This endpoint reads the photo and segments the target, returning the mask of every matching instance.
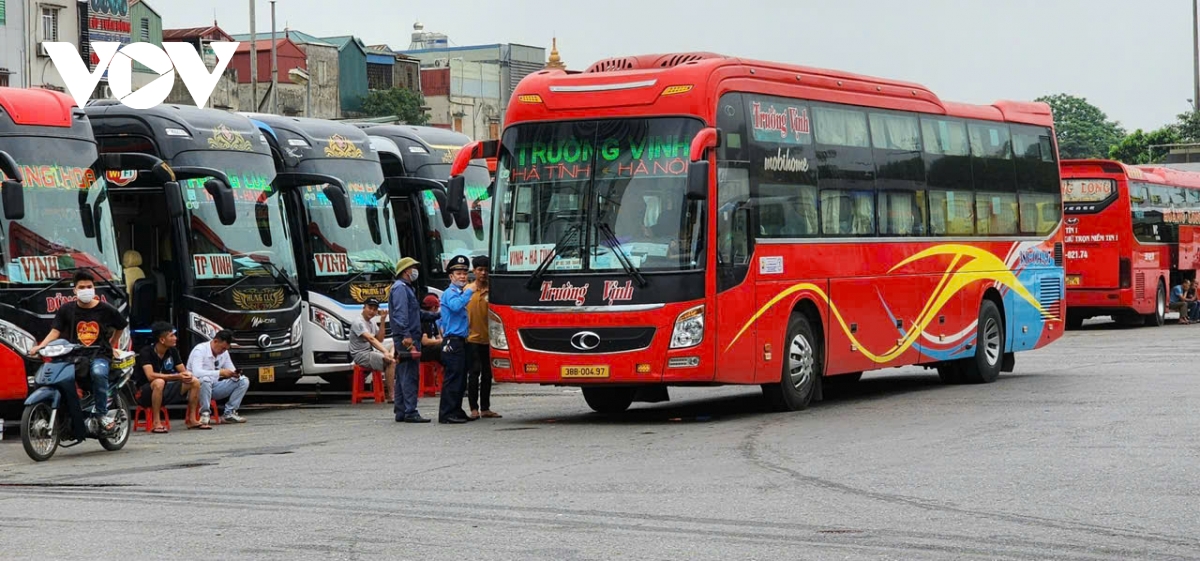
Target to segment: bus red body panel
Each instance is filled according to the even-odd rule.
[[[71,97],[63,93],[40,88],[19,89],[15,88],[0,88],[0,106],[8,113],[15,124],[26,126],[40,126],[68,128],[72,126],[72,110],[76,105]]]
[[[1051,112],[1046,104],[1002,101],[988,107],[945,102],[921,85],[836,71],[727,57],[708,52],[606,58],[580,74],[547,69],[527,76],[517,87],[507,111],[496,176],[491,285],[494,375],[498,381],[570,385],[776,384],[791,354],[788,327],[797,313],[806,315],[820,342],[825,376],[975,357],[982,300],[995,299],[1004,326],[1006,354],[1042,347],[1062,337],[1064,306],[1061,188]],[[702,128],[721,129],[719,148],[709,151],[710,185],[705,200],[684,199],[681,184]],[[702,306],[702,339],[696,344],[697,312]]]

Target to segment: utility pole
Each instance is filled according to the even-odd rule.
[[[278,82],[277,49],[276,26],[275,8],[276,0],[271,0],[271,34],[272,38],[271,49],[271,114],[279,114],[277,94]]]
[[[249,18],[250,30],[250,62],[252,109],[250,110],[256,112],[259,110],[258,87],[258,64],[256,36],[255,0],[250,0],[250,14]]]

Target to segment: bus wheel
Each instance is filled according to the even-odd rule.
[[[582,392],[586,403],[596,412],[604,414],[612,414],[621,413],[627,410],[633,401],[637,388],[617,387],[583,387]]]
[[[791,318],[785,345],[786,351],[782,367],[780,382],[762,385],[763,393],[773,411],[797,411],[805,409],[813,398],[820,376],[824,373],[822,351],[823,347],[806,317],[801,314],[794,314]]]
[[[964,383],[989,383],[995,381],[999,376],[1005,351],[1005,336],[1003,322],[999,310],[994,302],[984,299],[981,305],[979,315],[975,357],[963,360],[960,372]]]
[[[1155,327],[1165,325],[1166,303],[1166,291],[1165,286],[1161,280],[1158,284],[1155,307],[1154,313],[1150,314],[1145,317],[1145,325]]]

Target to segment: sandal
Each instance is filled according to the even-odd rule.
[[[213,428],[209,425],[201,424],[194,425],[188,425],[187,428],[189,430],[210,430]]]
[[[502,418],[502,415],[489,410],[482,412],[482,417],[487,418]]]
[[[169,432],[169,431],[166,427],[162,426],[155,426],[151,432],[155,434],[165,434]]]

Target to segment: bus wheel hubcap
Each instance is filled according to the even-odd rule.
[[[791,342],[788,356],[789,362],[788,366],[792,384],[798,390],[802,391],[810,381],[813,373],[814,355],[812,346],[803,335],[796,335]]]
[[[984,346],[985,354],[988,364],[995,365],[999,359],[1001,352],[1001,338],[999,325],[994,319],[989,318],[985,324],[984,337]]]

